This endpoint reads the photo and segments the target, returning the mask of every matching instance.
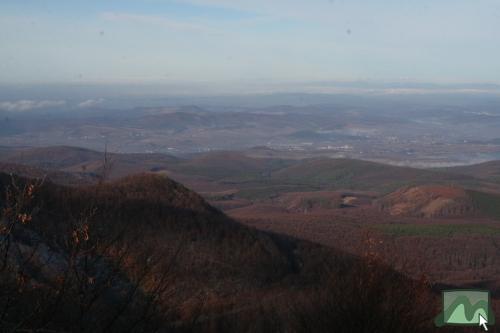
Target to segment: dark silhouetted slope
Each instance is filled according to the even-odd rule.
[[[378,321],[365,321],[355,324],[364,331],[405,332],[428,332],[433,314],[429,305],[413,310],[417,290],[422,300],[431,297],[426,290],[415,288],[418,284],[378,263],[295,239],[259,231],[240,225],[209,205],[198,195],[166,177],[155,175],[139,175],[100,185],[74,188],[59,186],[49,182],[42,184],[0,173],[0,197],[2,208],[2,226],[17,220],[12,230],[4,234],[14,252],[9,252],[7,269],[2,269],[0,276],[2,280],[0,301],[7,314],[8,322],[0,322],[3,328],[40,329],[75,331],[157,331],[244,332],[308,331],[307,327],[314,326],[316,331],[330,331],[349,332],[352,327],[345,320],[351,313],[360,316],[380,316]],[[23,207],[27,213],[11,214],[14,202],[24,202]],[[319,313],[327,315],[328,321],[316,320]],[[401,320],[396,323],[391,317],[396,311]],[[327,299],[318,295],[331,295]]]

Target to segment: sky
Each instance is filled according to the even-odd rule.
[[[227,84],[270,82],[278,83],[337,81],[396,81],[445,83],[500,83],[500,0],[196,0],[87,0],[83,1],[55,0],[0,0],[0,84],[45,83],[184,83],[189,82]]]

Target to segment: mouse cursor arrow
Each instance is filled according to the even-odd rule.
[[[487,331],[488,331],[487,325],[486,325],[488,322],[486,318],[484,318],[480,313],[479,315],[479,326],[482,326],[486,332]]]

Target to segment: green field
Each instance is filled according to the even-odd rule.
[[[381,224],[372,227],[390,236],[417,236],[440,237],[459,235],[481,235],[500,236],[500,226],[495,226],[476,224],[443,224],[427,225],[405,224]]]
[[[481,213],[489,217],[496,219],[500,219],[500,195],[496,195],[482,192],[474,191],[468,191],[468,193],[472,199],[475,206]]]

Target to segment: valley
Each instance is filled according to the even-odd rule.
[[[36,209],[49,208],[38,224],[20,227],[19,247],[27,247],[25,239],[34,237],[57,257],[71,256],[64,238],[54,245],[46,229],[62,237],[68,234],[60,223],[55,226],[51,213],[74,222],[96,209],[91,223],[76,228],[77,239],[95,236],[98,245],[118,240],[117,245],[93,248],[87,259],[123,276],[115,282],[142,291],[122,304],[146,311],[148,319],[118,311],[114,319],[94,313],[93,301],[105,307],[114,291],[102,286],[81,303],[101,328],[106,321],[116,329],[134,320],[145,329],[167,323],[172,331],[253,331],[289,329],[295,332],[328,331],[345,315],[331,299],[358,296],[348,307],[369,316],[384,310],[369,300],[388,297],[393,282],[397,284],[398,313],[404,313],[410,323],[427,317],[414,327],[415,332],[431,332],[439,294],[443,288],[477,288],[491,290],[495,310],[500,302],[500,165],[496,159],[500,149],[496,137],[497,118],[490,106],[473,104],[488,111],[476,114],[455,106],[452,113],[436,115],[434,107],[427,109],[420,102],[410,111],[389,111],[397,105],[396,101],[382,103],[380,114],[360,101],[349,105],[246,107],[241,109],[181,106],[121,110],[76,110],[70,119],[57,111],[8,115],[8,127],[0,127],[0,172],[4,172],[4,189],[9,189],[8,174],[51,184]],[[35,272],[45,266],[39,258],[29,270],[29,277],[45,290],[54,272],[75,265],[61,261],[39,277]],[[407,308],[410,293],[421,302],[435,305]],[[355,280],[366,287],[367,294],[352,290]],[[336,313],[330,323],[319,306]],[[54,194],[67,208],[50,203]],[[64,317],[50,319],[53,325],[60,326]],[[69,307],[76,306],[71,299],[72,290],[65,301]],[[321,299],[320,305],[308,301],[312,296]],[[149,255],[156,264],[150,265],[143,262]],[[458,119],[470,121],[467,126],[458,124]],[[84,315],[75,321],[83,328]],[[22,267],[18,261],[11,261],[12,267]],[[109,258],[107,264],[100,263],[101,257]],[[171,226],[163,229],[161,221]]]
[[[112,180],[139,173],[165,175],[200,193],[210,203],[241,223],[264,231],[284,234],[346,251],[355,255],[370,253],[395,268],[414,278],[425,276],[433,283],[460,286],[480,286],[500,290],[500,260],[500,183],[489,175],[495,172],[497,164],[489,163],[470,166],[462,173],[463,167],[438,169],[419,169],[386,165],[365,161],[327,158],[285,159],[276,158],[271,150],[272,157],[255,157],[257,151],[261,153],[262,149],[248,151],[201,153],[182,158],[160,154],[109,154],[110,169],[107,175]],[[5,149],[0,158],[1,163],[22,163],[33,168],[46,168],[81,179],[83,183],[97,183],[103,170],[103,153],[72,147]],[[475,168],[483,172],[470,172]]]
[[[27,146],[40,147],[60,145],[76,146],[102,151],[107,145],[110,151],[125,153],[160,153],[172,155],[228,150],[246,150],[256,147],[269,148],[280,158],[315,158],[324,157],[361,159],[397,165],[425,167],[442,167],[477,163],[500,159],[500,143],[497,130],[500,125],[499,100],[494,96],[483,99],[465,95],[435,96],[431,95],[413,96],[403,99],[399,96],[383,95],[364,96],[315,94],[274,94],[267,95],[233,96],[234,102],[230,104],[231,98],[204,98],[165,99],[165,106],[142,106],[131,97],[127,107],[119,107],[112,101],[83,109],[70,104],[63,107],[42,109],[35,112],[15,112],[0,108],[0,137],[4,145],[19,147]],[[270,153],[265,150],[255,151],[256,155]]]

